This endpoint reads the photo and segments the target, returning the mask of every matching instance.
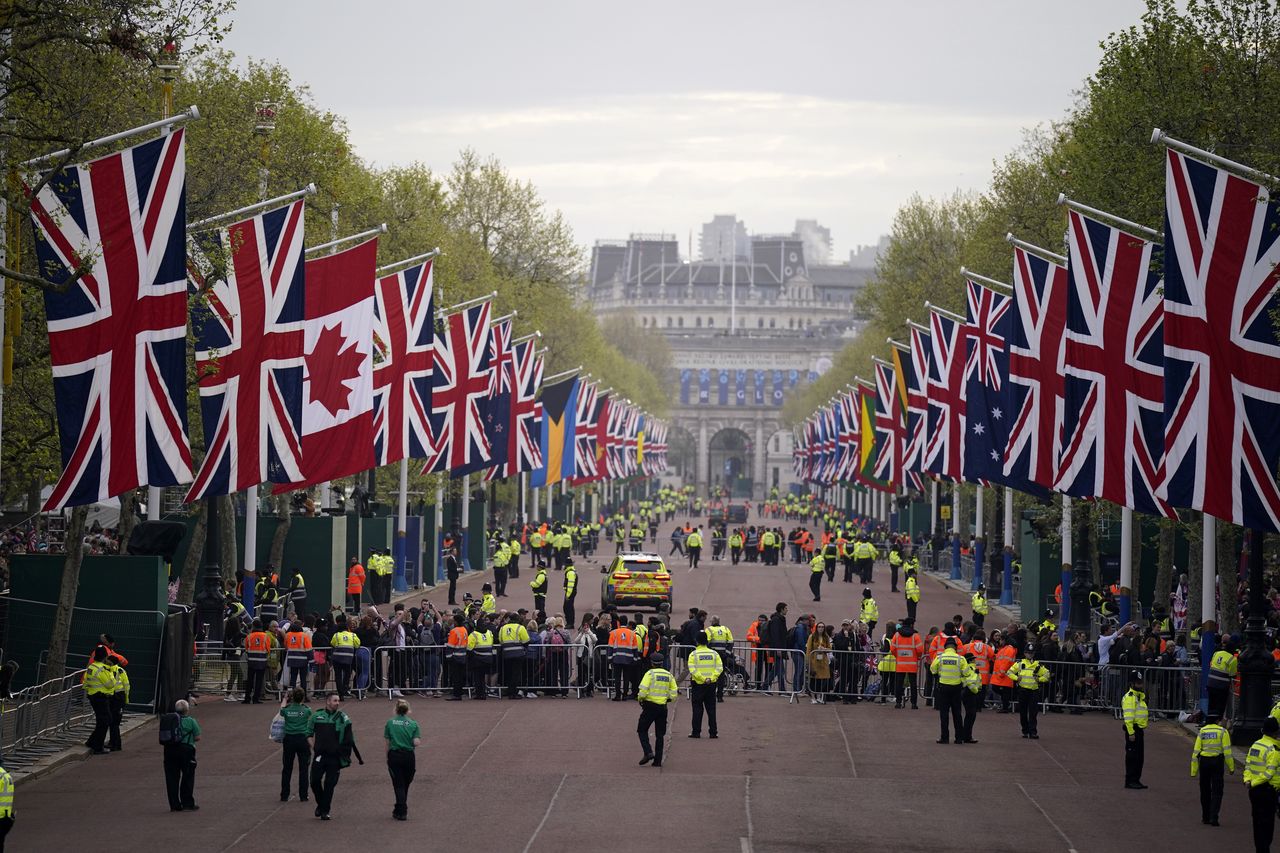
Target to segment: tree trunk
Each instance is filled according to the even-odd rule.
[[[192,604],[198,578],[199,569],[203,560],[207,532],[208,516],[208,501],[200,501],[198,517],[192,532],[190,544],[185,557],[180,579],[177,603],[188,605]]]
[[[276,496],[276,509],[280,516],[280,522],[274,531],[269,552],[269,562],[280,570],[282,577],[286,574],[283,570],[283,556],[284,548],[291,524],[291,515],[290,511],[291,495],[287,493]]]
[[[1202,535],[1188,535],[1188,586],[1190,599],[1188,603],[1187,624],[1189,629],[1202,623],[1205,618],[1202,606],[1203,576],[1203,560]]]
[[[1159,521],[1157,570],[1152,603],[1153,608],[1160,607],[1169,612],[1170,594],[1172,590],[1174,577],[1174,568],[1173,563],[1175,522],[1166,518]]]
[[[1238,633],[1240,628],[1239,607],[1239,593],[1242,586],[1239,569],[1239,527],[1219,520],[1217,524],[1217,569],[1219,580],[1220,597],[1219,601],[1220,629],[1222,634]]]
[[[120,515],[117,527],[117,532],[120,545],[120,554],[126,553],[126,547],[136,522],[138,501],[138,495],[137,490],[129,490],[120,496]]]
[[[237,556],[237,533],[235,516],[232,501],[232,495],[218,497],[216,502],[219,514],[220,554],[221,571],[224,580],[230,580],[234,578],[238,563]]]
[[[53,620],[45,679],[51,680],[63,677],[66,672],[66,661],[74,606],[78,590],[79,575],[83,556],[83,540],[88,507],[78,506],[72,509],[66,542],[66,549],[58,603]]]

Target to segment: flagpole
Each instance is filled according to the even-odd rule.
[[[438,316],[443,316],[447,314],[456,312],[496,297],[498,292],[496,290],[487,294],[476,297],[454,305],[447,308],[441,308],[437,310]]]
[[[1003,537],[1004,541],[1003,570],[1000,604],[1008,607],[1013,604],[1012,593],[1012,574],[1014,523],[1013,508],[1013,491],[1011,487],[1006,486],[1004,492],[1004,518]]]
[[[396,262],[386,265],[375,270],[376,276],[385,276],[402,270],[415,264],[427,261],[440,255],[441,251],[438,247],[431,251]]]
[[[434,530],[432,548],[434,555],[433,566],[436,570],[435,575],[432,579],[433,584],[440,580],[438,569],[440,562],[440,556],[443,533],[442,529],[443,523],[444,480],[442,477],[438,482],[435,495],[434,520]],[[459,559],[458,566],[462,565]]]
[[[1069,586],[1073,563],[1073,511],[1072,498],[1064,494],[1062,498],[1061,545],[1062,568],[1061,575],[1064,594]],[[1039,602],[1036,602],[1035,618],[1039,620]],[[1059,622],[1066,622],[1061,617],[1061,608]],[[1064,596],[1064,601],[1068,600]]]
[[[1162,145],[1222,167],[1258,183],[1271,185],[1280,183],[1280,179],[1260,171],[1183,142],[1167,135],[1163,130],[1154,127],[1151,139],[1152,144]]]
[[[982,582],[982,565],[985,549],[984,524],[984,487],[980,484],[976,484],[975,528],[973,577],[971,581],[971,590],[976,591]]]
[[[1132,546],[1133,534],[1133,510],[1126,506],[1121,506],[1121,533],[1119,578],[1120,594],[1118,600],[1118,611],[1121,624],[1129,623],[1131,616],[1133,576]],[[1068,592],[1064,586],[1064,597]]]
[[[407,538],[407,497],[408,475],[408,460],[406,456],[400,460],[399,475],[399,492],[396,535],[394,546],[394,554],[395,566],[393,580],[393,586],[396,593],[401,594],[408,591],[407,580],[406,552]]]
[[[1016,238],[1011,232],[1006,234],[1006,241],[1014,246],[1034,255],[1058,265],[1065,265],[1069,262],[1066,256],[1056,253]]]
[[[305,254],[309,256],[316,255],[321,252],[328,251],[330,255],[336,253],[338,247],[350,243],[361,242],[387,232],[387,225],[383,223],[378,226],[370,229],[340,238],[336,238],[328,242],[306,249]]]
[[[225,221],[240,218],[246,218],[268,209],[285,204],[294,200],[316,194],[317,190],[316,184],[310,183],[303,189],[223,213],[187,225],[188,234],[194,231],[207,230]]]
[[[960,517],[961,491],[959,482],[953,482],[951,487],[952,511],[952,562],[950,580],[961,580],[960,551],[961,547],[960,538]]]
[[[967,322],[965,317],[930,302],[926,301],[923,306],[928,310],[939,314],[958,323],[963,323]]]
[[[1159,232],[1131,221],[1070,199],[1065,194],[1059,193],[1057,203],[1081,214],[1093,217],[1143,237],[1157,244],[1161,242],[1162,236]]]
[[[339,225],[340,204],[334,203],[331,208],[330,214],[331,226],[331,242],[321,246],[334,246],[329,254],[334,254],[336,250],[336,245],[339,241],[337,237]],[[319,485],[321,510],[329,510],[332,505],[332,490],[330,481],[325,481]],[[357,527],[360,523],[360,513],[358,509],[355,515]]]
[[[36,157],[19,164],[21,170],[36,169],[53,161],[61,160],[73,156],[80,156],[118,141],[157,130],[161,130],[179,126],[200,119],[201,115],[196,105],[191,105],[184,111],[176,115],[168,117],[124,131],[99,138],[85,143],[77,147],[63,149]]]
[[[1005,290],[1011,293],[1013,289],[1011,285],[976,273],[968,269],[964,266],[960,266],[960,271],[961,275],[968,279],[978,283]]]

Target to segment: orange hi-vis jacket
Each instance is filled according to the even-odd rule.
[[[1016,649],[1011,645],[1006,645],[999,650],[994,659],[993,670],[990,679],[991,684],[1002,687],[1013,687],[1013,680],[1006,674],[1016,660]]]
[[[974,655],[973,666],[980,676],[982,685],[989,685],[991,678],[992,660],[994,656],[994,651],[991,645],[983,641],[975,640],[967,645],[965,652]]]
[[[754,648],[759,648],[763,645],[759,630],[759,622],[753,621],[748,628],[746,632],[746,641]],[[757,652],[752,651],[751,656],[752,663],[755,663],[757,659]]]
[[[347,578],[347,593],[350,595],[357,595],[362,593],[365,582],[366,573],[364,568],[361,564],[357,563],[350,567]]]
[[[924,654],[924,645],[923,640],[919,633],[913,632],[909,639],[896,632],[890,642],[890,649],[895,661],[896,673],[916,673],[920,660]]]
[[[928,648],[928,662],[931,664],[936,657],[945,647],[947,635],[940,633],[933,637]]]
[[[458,662],[466,661],[468,642],[468,630],[462,626],[456,626],[450,630],[445,644],[449,647],[446,655],[448,659]]]
[[[286,664],[293,667],[300,667],[307,666],[311,661],[312,639],[310,635],[301,630],[291,630],[284,635],[286,651]]]
[[[638,638],[634,631],[628,627],[618,627],[611,631],[608,638],[612,656],[611,660],[617,665],[628,665],[635,661],[636,653],[640,649]]]
[[[245,641],[245,645],[248,660],[251,665],[256,664],[266,665],[271,647],[270,635],[263,631],[254,631],[249,634]]]
[[[847,547],[848,542],[842,534],[836,541],[837,553],[838,558],[843,559],[849,556]]]

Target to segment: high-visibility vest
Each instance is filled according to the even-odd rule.
[[[972,610],[974,614],[981,615],[986,615],[989,611],[989,606],[984,592],[980,591],[975,591],[972,596]]]
[[[993,668],[990,683],[997,686],[1006,687],[1013,687],[1013,680],[1007,675],[1016,659],[1016,649],[1011,645],[1005,645],[996,655],[993,662]]]
[[[90,695],[112,695],[115,691],[115,678],[109,666],[105,662],[94,661],[89,664],[86,670],[83,683],[86,693]]]
[[[1234,654],[1224,649],[1215,652],[1211,658],[1209,676],[1209,681],[1213,683],[1215,687],[1223,687],[1236,676],[1237,672],[1238,661]]]
[[[825,566],[825,562],[822,557],[819,555],[812,558],[810,562],[811,573],[823,573]]]
[[[365,580],[365,568],[358,563],[350,567],[347,579],[347,593],[351,595],[358,595],[362,593]]]
[[[291,667],[303,667],[308,666],[311,660],[312,640],[311,636],[300,630],[291,630],[285,634],[286,664]]]
[[[1049,680],[1050,675],[1047,669],[1038,661],[1023,659],[1015,662],[1008,672],[1009,677],[1014,680],[1019,688],[1027,690],[1037,690],[1041,685]]]
[[[250,632],[245,641],[248,661],[251,667],[257,666],[265,667],[271,647],[271,640],[269,635],[263,631]]]
[[[330,641],[331,650],[330,659],[335,665],[350,666],[354,663],[356,649],[360,647],[359,638],[352,632],[347,630],[337,632],[331,636]]]
[[[457,662],[465,661],[468,644],[468,632],[464,626],[456,626],[450,630],[446,640],[448,648],[447,659]]]
[[[516,658],[523,657],[525,653],[525,646],[530,640],[527,629],[518,623],[507,623],[500,628],[498,634],[499,640],[504,656],[508,658]]]
[[[478,631],[471,632],[468,638],[468,648],[475,656],[479,662],[485,662],[492,661],[496,656],[492,631]]]
[[[634,662],[638,648],[636,633],[630,627],[619,627],[612,630],[609,635],[609,645],[611,652],[611,662],[616,665],[629,665]]]
[[[920,589],[918,581],[913,577],[908,577],[905,582],[904,592],[906,600],[918,603],[920,599]]]
[[[654,667],[647,671],[641,680],[637,694],[639,701],[663,705],[675,700],[678,692],[674,676],[668,671],[660,667]]]
[[[1191,776],[1197,776],[1199,768],[1199,759],[1225,757],[1225,768],[1234,773],[1234,760],[1231,749],[1231,743],[1229,734],[1221,725],[1214,723],[1209,723],[1202,726],[1197,736],[1193,749],[1191,764]]]
[[[0,819],[13,817],[14,807],[14,796],[15,788],[13,780],[9,772],[0,767]]]
[[[485,593],[482,598],[481,605],[481,612],[487,614],[495,614],[497,609],[495,596],[491,593]]]
[[[702,535],[696,532],[693,532],[688,535],[686,542],[687,547],[693,548],[694,547],[702,547]]]
[[[291,600],[298,601],[306,598],[305,580],[301,574],[296,575],[297,582],[297,586],[291,591],[290,596]]]
[[[733,639],[731,631],[726,626],[720,625],[713,625],[707,627],[706,631],[708,635],[708,646],[719,651],[730,651]]]
[[[547,586],[547,575],[545,569],[539,568],[530,584],[531,589],[534,595],[545,595]]]
[[[574,597],[576,591],[577,579],[577,573],[575,568],[571,565],[565,567],[563,579],[564,598],[568,599]]]
[[[719,653],[706,646],[698,646],[689,655],[687,661],[691,679],[698,684],[704,684],[713,683],[718,680],[723,671],[723,665]]]
[[[952,648],[943,650],[932,663],[930,667],[932,673],[936,675],[940,684],[950,686],[954,686],[962,684],[967,674],[973,671],[969,663]]]
[[[1149,713],[1144,693],[1131,688],[1122,699],[1122,716],[1126,732],[1132,735],[1136,729],[1144,729],[1148,727]]]
[[[1266,783],[1280,789],[1280,742],[1268,735],[1263,735],[1249,747],[1243,775],[1244,782],[1252,788]]]
[[[976,694],[981,691],[983,684],[978,673],[971,668],[970,671],[963,676],[963,683],[965,688]]]
[[[535,532],[531,534],[529,543],[532,549],[540,549],[544,543],[544,538],[540,532],[535,531]]]
[[[990,684],[992,659],[994,654],[993,649],[988,643],[981,641],[972,641],[966,650],[974,656],[973,666],[980,676],[981,684]]]
[[[863,598],[861,606],[861,612],[860,617],[862,621],[869,623],[878,621],[878,605],[873,598]]]
[[[923,641],[918,633],[913,632],[909,638],[897,633],[891,638],[890,647],[895,659],[896,671],[901,672],[917,672],[920,658],[923,657],[924,649]]]

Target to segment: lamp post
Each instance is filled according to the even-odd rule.
[[[1248,553],[1248,614],[1244,634],[1244,646],[1239,655],[1238,670],[1241,681],[1241,711],[1233,728],[1241,744],[1250,744],[1261,735],[1262,725],[1269,713],[1271,705],[1271,676],[1276,664],[1267,648],[1265,615],[1267,610],[1265,596],[1263,550],[1264,532],[1258,529],[1249,529],[1247,533],[1246,546]]]

